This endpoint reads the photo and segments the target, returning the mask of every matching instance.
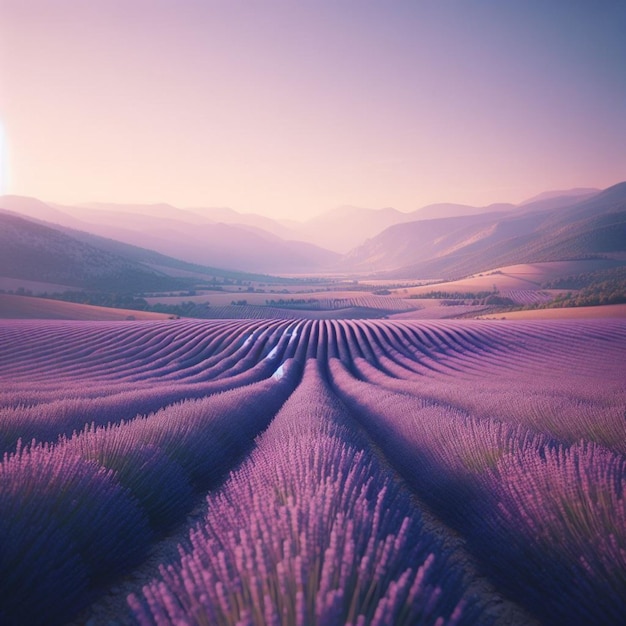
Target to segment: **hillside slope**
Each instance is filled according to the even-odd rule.
[[[528,210],[419,221],[393,226],[347,255],[342,267],[349,271],[392,272],[400,276],[418,276],[422,278],[455,278],[500,266],[522,263],[552,261],[626,251],[626,183],[620,183],[587,199],[556,209],[538,210],[534,206]]]
[[[8,277],[62,284],[78,288],[89,287],[96,289],[127,289],[131,291],[157,288],[165,284],[171,289],[178,283],[174,279],[110,252],[80,241],[54,228],[7,213],[0,213],[0,274]]]
[[[123,205],[99,204],[77,207],[51,206],[35,199],[15,196],[5,196],[0,199],[0,207],[28,217],[76,229],[132,245],[154,250],[162,254],[196,264],[254,273],[286,273],[314,272],[329,268],[339,259],[339,255],[314,244],[283,239],[277,235],[251,223],[241,224],[218,222],[205,215],[164,204],[146,205]],[[272,221],[258,219],[259,224]]]
[[[132,320],[162,320],[172,318],[169,314],[98,306],[33,297],[0,293],[0,319],[34,319],[121,321]]]
[[[193,265],[158,253],[89,234],[26,219],[12,213],[0,210],[0,276],[4,277],[64,285],[69,287],[126,292],[157,291],[179,289],[187,289],[200,278],[206,280],[210,277],[255,279],[255,276]]]

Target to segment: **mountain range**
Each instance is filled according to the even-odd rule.
[[[0,276],[54,283],[76,287],[111,288],[124,276],[124,284],[139,290],[173,289],[198,279],[206,280],[247,275],[320,273],[371,274],[416,278],[455,278],[509,264],[580,258],[597,255],[616,257],[626,254],[626,182],[601,191],[587,188],[541,194],[519,205],[497,204],[481,207],[453,204],[430,205],[407,214],[392,208],[374,210],[345,206],[304,222],[282,222],[258,215],[240,213],[227,208],[181,209],[168,204],[136,205],[88,204],[70,207],[17,196],[0,196]],[[345,247],[356,241],[350,250]]]
[[[264,275],[245,273],[193,264],[146,249],[65,227],[25,218],[15,213],[0,209],[0,279],[16,279],[28,288],[30,283],[51,286],[46,289],[39,287],[39,291],[45,290],[54,291],[73,289],[83,289],[128,292],[137,292],[192,289],[200,283],[215,287],[226,282],[230,283],[268,279]]]
[[[250,224],[229,224],[215,221],[208,215],[163,204],[149,205],[89,205],[82,207],[70,207],[46,204],[34,199],[12,196],[5,196],[0,199],[0,208],[31,218],[149,249],[196,264],[226,268],[237,271],[251,271],[261,273],[278,273],[288,271],[298,273],[315,271],[332,266],[339,258],[338,254],[311,244],[286,240],[271,232]]]
[[[626,251],[626,182],[587,197],[574,196],[564,205],[561,198],[553,197],[533,201],[512,211],[500,211],[455,217],[416,221],[392,226],[346,255],[341,263],[341,269],[347,272],[385,272],[401,277],[440,278],[452,279],[501,266],[522,263],[563,260],[596,255],[619,255]]]

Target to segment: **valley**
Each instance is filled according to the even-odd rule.
[[[601,191],[585,189],[549,193],[516,206],[500,204],[481,208],[456,205],[433,205],[410,214],[386,209],[364,211],[351,206],[290,229],[266,218],[224,210],[182,210],[169,205],[92,205],[76,207],[53,206],[30,198],[0,197],[0,291],[21,296],[42,296],[100,306],[123,300],[122,308],[181,317],[213,318],[310,318],[341,317],[438,319],[504,312],[522,307],[560,307],[621,303],[623,299],[594,296],[577,301],[578,290],[611,281],[623,291],[626,262],[626,182]],[[370,237],[343,255],[311,243],[320,223],[328,231]],[[17,308],[10,312],[5,304],[3,317],[20,316]],[[567,279],[576,287],[558,288],[558,281]],[[159,231],[167,247],[149,234]],[[38,302],[34,307],[45,317],[45,306]],[[446,217],[431,217],[438,207]],[[302,237],[298,240],[284,240],[278,235]]]
[[[27,200],[0,202],[0,443],[0,623],[10,626],[106,626],[353,624],[492,626],[617,624],[624,612],[626,524],[624,514],[626,365],[626,251],[621,233],[626,215],[625,183],[602,191],[548,196],[525,205],[479,209],[445,205],[451,216],[391,224],[346,254],[316,250],[299,241],[287,247],[304,251],[307,261],[299,267],[258,223],[240,240],[223,224],[221,248],[210,243],[212,223],[168,205],[134,208],[135,218],[99,205],[92,223],[71,221],[62,209]],[[155,230],[168,227],[186,237],[192,228],[202,245],[161,247]],[[276,255],[260,264],[265,248],[253,246],[250,232],[275,246]],[[399,215],[386,210],[370,222],[378,225]],[[118,221],[117,239],[105,238],[112,220]],[[336,213],[356,220],[353,208]],[[201,247],[215,255],[196,256]]]

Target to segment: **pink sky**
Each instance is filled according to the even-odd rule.
[[[581,186],[605,187],[626,179],[626,3],[621,1],[525,3],[471,2],[328,0],[293,2],[134,0],[81,1],[77,0],[0,0],[0,154],[4,160],[0,192],[71,204],[92,201],[125,202],[167,202],[180,206],[225,206],[275,217],[305,218],[344,204],[377,208],[390,205],[405,212],[433,202],[459,202],[482,205],[497,201],[520,201],[543,191]]]

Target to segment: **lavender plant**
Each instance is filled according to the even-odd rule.
[[[131,494],[116,482],[112,471],[104,469],[94,462],[85,460],[68,450],[39,445],[20,448],[13,455],[5,455],[0,467],[0,612],[3,624],[19,626],[26,624],[58,624],[87,600],[87,592],[140,560],[149,545],[151,533],[147,520]]]
[[[540,608],[544,622],[555,624],[619,624],[626,612],[626,504],[624,500],[624,488],[626,481],[626,459],[594,444],[580,443],[569,448],[563,447],[547,450],[541,455],[531,450],[519,455],[507,454],[500,459],[490,475],[498,503],[484,523],[492,528],[492,532],[502,537],[500,550],[492,555],[492,565],[500,571],[507,570],[515,562],[518,575],[511,583],[514,595],[527,597],[532,604]]]
[[[567,448],[522,426],[476,418],[406,393],[382,392],[379,386],[357,380],[336,360],[329,363],[335,386],[384,450],[422,496],[466,537],[474,554],[499,587],[541,618],[543,624],[613,624],[624,611],[625,581],[626,527],[622,485],[626,472],[623,457],[596,445],[588,444]]]
[[[450,563],[450,555],[435,537],[424,530],[420,512],[390,473],[379,465],[336,398],[331,395],[310,360],[301,384],[279,413],[244,466],[232,474],[222,490],[209,497],[206,521],[191,532],[188,545],[181,547],[181,563],[160,567],[161,579],[144,587],[142,599],[133,595],[128,600],[140,625],[182,623],[205,624],[440,624],[477,623],[478,609],[468,598],[464,599],[460,570]]]

